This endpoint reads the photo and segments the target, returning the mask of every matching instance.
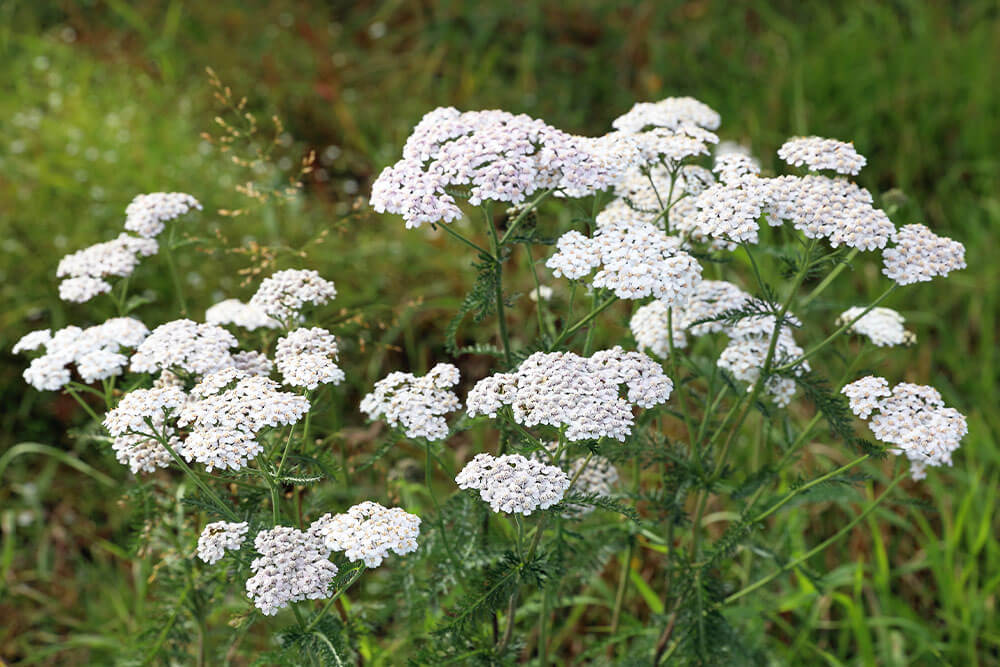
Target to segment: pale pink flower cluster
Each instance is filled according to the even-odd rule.
[[[774,315],[745,317],[726,329],[730,342],[720,355],[717,366],[730,372],[735,378],[748,384],[748,392],[752,391],[766,362],[774,330],[775,320]],[[777,333],[771,365],[773,369],[797,359],[805,352],[794,340],[791,328],[786,322]],[[765,380],[763,387],[778,407],[785,407],[790,403],[797,390],[794,379],[773,374]],[[794,373],[799,376],[811,368],[807,360],[795,366]],[[786,315],[787,320],[796,326],[800,324],[794,316]]]
[[[314,270],[292,270],[280,271],[263,280],[248,304],[270,317],[287,324],[300,318],[305,305],[324,305],[336,297],[337,292],[333,282],[325,280]]]
[[[400,214],[409,229],[427,223],[450,222],[463,215],[452,193],[455,189],[467,191],[470,204],[477,205],[487,201],[521,203],[537,191],[552,190],[564,196],[579,197],[611,187],[639,157],[638,149],[629,137],[616,133],[594,138],[570,135],[531,117],[494,110],[462,112],[450,107],[431,110],[414,128],[403,149],[401,160],[383,170],[372,187],[371,204],[376,211]]]
[[[868,420],[870,429],[877,439],[894,446],[893,452],[905,454],[911,463],[911,473],[914,480],[924,479],[927,466],[952,465],[952,453],[960,446],[961,439],[969,432],[966,417],[953,408],[946,407],[939,392],[931,387],[908,383],[899,383],[890,390],[887,380],[874,376],[868,376],[846,386],[842,391],[848,397],[852,411],[863,419]]]
[[[72,376],[70,367],[75,366],[77,373],[86,384],[120,375],[128,362],[125,352],[140,345],[150,332],[140,320],[125,318],[111,318],[102,324],[83,329],[73,326],[65,327],[52,334],[47,330],[32,332],[23,337],[13,348],[14,353],[34,351],[44,347],[45,353],[33,360],[23,374],[25,381],[40,391],[55,391],[70,383]]]
[[[460,488],[478,490],[482,500],[488,503],[494,512],[528,515],[539,509],[544,510],[559,502],[570,485],[570,477],[560,468],[515,454],[496,457],[486,453],[475,456],[454,479]]]
[[[176,413],[187,402],[187,397],[181,389],[174,387],[163,387],[150,389],[136,389],[126,394],[119,402],[117,406],[106,414],[103,424],[113,439],[113,449],[119,462],[129,467],[133,474],[155,471],[159,467],[167,467],[173,458],[159,440],[164,439],[179,455],[183,450],[183,444],[175,427]]]
[[[410,373],[394,372],[376,383],[373,391],[362,399],[360,409],[372,419],[384,418],[390,426],[401,428],[409,438],[423,437],[429,440],[442,440],[448,437],[449,427],[443,415],[460,409],[461,405],[452,388],[459,383],[459,370],[451,364],[438,364],[424,376],[418,377]]]
[[[331,595],[330,586],[338,572],[337,566],[329,560],[331,551],[314,531],[303,531],[287,526],[276,526],[272,529],[259,532],[254,539],[255,550],[261,555],[252,561],[251,569],[254,574],[246,582],[245,588],[248,596],[264,615],[270,616],[294,602],[327,598]]]
[[[98,294],[110,292],[112,287],[109,278],[130,276],[138,265],[140,258],[154,254],[158,251],[158,243],[153,239],[141,238],[122,233],[114,240],[96,244],[63,257],[57,268],[57,277],[63,278],[59,288],[60,298],[65,301],[76,302],[86,302]]]
[[[865,314],[865,308],[856,306],[845,311],[836,321],[839,326],[854,321],[849,330],[867,337],[874,344],[880,347],[915,343],[916,335],[904,328],[905,319],[901,314],[894,310],[882,307],[873,308]]]
[[[218,521],[206,525],[199,537],[197,548],[197,555],[203,561],[209,564],[213,564],[221,560],[227,550],[239,550],[246,538],[248,527],[248,522],[232,522]]]
[[[178,412],[177,425],[190,430],[181,452],[185,459],[202,463],[209,472],[216,468],[237,470],[244,467],[264,449],[256,436],[262,430],[296,423],[308,412],[310,405],[306,398],[292,393],[279,391],[277,383],[264,377],[250,375],[234,368],[228,368],[205,377],[191,392],[191,399]]]
[[[349,508],[345,513],[334,515],[326,514],[311,525],[310,532],[322,538],[326,547],[333,551],[342,551],[351,562],[362,560],[367,568],[379,567],[391,551],[402,556],[417,550],[421,519],[399,508],[387,508],[378,503],[367,501]]]
[[[807,165],[810,170],[831,170],[841,174],[857,175],[866,163],[866,158],[858,153],[852,143],[847,143],[836,140],[814,136],[789,138],[777,151],[778,156],[787,163],[793,166]]]
[[[274,329],[281,327],[281,323],[267,315],[261,308],[243,302],[238,299],[226,299],[208,308],[205,313],[205,323],[219,325],[226,325],[231,324],[245,329],[249,331],[253,331],[259,328]]]
[[[750,298],[743,290],[729,282],[702,280],[684,303],[673,307],[673,312],[668,312],[670,306],[662,301],[654,301],[637,309],[630,322],[630,329],[640,350],[649,350],[661,358],[669,357],[671,328],[668,323],[672,325],[673,347],[684,348],[688,343],[687,335],[698,337],[727,330],[727,324],[721,320],[712,320],[727,312],[737,310]]]
[[[345,379],[345,375],[336,362],[338,355],[338,348],[335,337],[328,331],[319,327],[295,329],[277,341],[275,360],[278,369],[287,385],[301,387],[314,390],[321,384],[338,384]]]
[[[603,226],[590,239],[575,231],[566,232],[557,243],[558,251],[546,263],[556,277],[565,276],[571,279],[582,279],[597,270],[589,282],[594,288],[608,288],[621,299],[639,299],[652,296],[668,304],[681,303],[687,300],[701,279],[701,266],[695,259],[681,248],[681,242],[678,238],[666,235],[662,230],[649,224],[640,223],[632,225]]]
[[[611,437],[624,442],[631,431],[634,420],[632,411],[633,405],[646,408],[665,402],[672,392],[673,384],[656,362],[640,352],[626,352],[619,346],[584,358],[569,352],[536,353],[527,358],[514,372],[496,374],[479,381],[468,394],[466,405],[470,418],[480,414],[494,417],[507,405],[516,422],[527,427],[542,425],[566,427],[565,434],[569,440],[584,440]],[[622,384],[628,387],[627,397],[621,397]]]
[[[918,224],[911,224],[903,227],[895,233],[893,239],[895,246],[883,252],[884,267],[882,273],[900,285],[929,281],[937,276],[946,276],[953,271],[966,268],[964,244],[935,234],[925,226]]]
[[[186,193],[174,192],[156,192],[136,196],[126,208],[126,220],[124,225],[125,229],[146,238],[154,238],[162,232],[167,222],[187,213],[193,209],[201,210],[202,206],[194,197]]]

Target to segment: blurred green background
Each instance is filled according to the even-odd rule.
[[[898,225],[920,221],[967,244],[969,269],[946,279],[909,288],[888,303],[905,314],[922,343],[894,353],[884,375],[938,386],[948,402],[970,416],[970,432],[952,470],[937,471],[905,493],[927,504],[886,510],[827,556],[836,592],[819,595],[806,581],[790,581],[773,591],[773,612],[763,619],[781,660],[811,664],[997,664],[1000,659],[1000,557],[997,330],[1000,265],[996,258],[1000,209],[1000,9],[996,2],[621,2],[361,2],[0,1],[0,252],[0,451],[24,440],[68,448],[118,481],[109,486],[49,459],[24,455],[0,473],[0,660],[101,665],[133,627],[146,590],[143,572],[131,570],[120,539],[126,521],[119,507],[125,473],[109,456],[72,437],[80,415],[68,398],[28,390],[19,377],[26,361],[9,355],[11,344],[30,329],[92,323],[111,313],[62,303],[57,299],[56,264],[65,253],[117,235],[127,203],[139,192],[190,191],[206,205],[194,222],[199,236],[219,235],[247,252],[226,254],[211,242],[181,258],[181,268],[196,297],[195,317],[220,297],[251,295],[240,271],[267,261],[282,267],[307,264],[337,282],[344,313],[363,312],[343,355],[355,387],[340,400],[354,405],[365,385],[391,367],[425,368],[441,357],[442,331],[472,270],[451,245],[356,206],[381,168],[395,160],[412,125],[436,105],[526,112],[568,131],[599,135],[636,101],[691,94],[722,113],[721,137],[749,144],[767,169],[785,136],[807,133],[852,140],[870,163],[857,179],[879,197]],[[248,173],[201,135],[219,131],[213,119],[221,112],[204,69],[209,66],[258,117],[267,134],[272,113],[284,120],[270,163]],[[247,204],[234,187],[248,179],[277,188],[311,149],[318,157],[300,198],[254,206],[237,219],[216,213]],[[844,275],[818,313],[833,315],[880,290],[877,260]],[[784,516],[787,534],[824,530],[825,513]],[[140,267],[136,282],[164,294],[167,280],[155,257]],[[150,323],[170,316],[173,304],[154,300],[139,313]]]

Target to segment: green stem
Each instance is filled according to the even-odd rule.
[[[866,460],[871,456],[869,454],[865,454],[838,468],[794,489],[779,501],[753,518],[752,522],[755,523],[762,521],[785,505],[795,497],[807,491],[811,488],[832,478]]]
[[[463,235],[451,228],[450,223],[440,223],[439,227],[449,235],[475,250],[495,263],[496,259],[490,251],[486,250]]]
[[[311,631],[334,604],[339,597],[352,585],[353,585],[366,569],[366,565],[362,564],[355,571],[347,582],[340,589],[335,595],[331,597],[320,611],[304,628],[305,632]]]
[[[100,424],[103,420],[96,413],[91,406],[90,407],[75,390],[69,387],[66,387],[66,392],[70,394],[75,401],[87,412],[90,417]]]
[[[857,248],[852,248],[848,254],[844,257],[843,261],[836,266],[812,292],[810,292],[800,304],[801,307],[805,307],[818,297],[850,263],[855,258],[859,252]]]
[[[519,213],[509,225],[505,233],[498,243],[502,246],[506,244],[510,239],[517,228],[530,212],[536,208],[543,200],[555,191],[551,189],[544,191],[524,208]]]
[[[204,493],[210,498],[220,511],[223,514],[232,521],[239,519],[233,510],[209,487],[203,482],[194,470],[190,468],[187,464],[170,445],[166,438],[157,434],[156,438],[159,442],[169,453],[177,464],[192,480],[199,488]]]
[[[537,318],[539,336],[547,335],[544,329],[542,310],[544,300],[541,295],[540,286],[541,286],[533,257],[531,251],[531,247],[529,243],[524,244],[530,270],[532,274],[535,287],[536,305],[535,309]]]
[[[512,365],[512,358],[505,314],[505,305],[503,297],[503,273],[501,255],[501,249],[502,245],[498,238],[497,230],[490,211],[488,202],[483,208],[489,229],[493,253],[495,258],[496,272],[495,290],[496,306],[499,329],[499,333],[504,351],[505,362],[508,368]]]
[[[885,291],[871,304],[863,311],[853,319],[843,325],[824,340],[803,353],[799,358],[776,369],[775,372],[782,372],[793,368],[804,361],[808,359],[818,352],[848,329],[882,302],[896,289],[898,284],[894,283]]]
[[[617,297],[613,295],[599,306],[566,330],[563,331],[549,347],[549,351],[553,350],[569,337],[585,326],[598,315],[610,306],[617,301]]]
[[[905,472],[895,478],[886,488],[884,492],[863,511],[832,536],[801,556],[787,563],[777,570],[727,597],[721,604],[729,604],[751,593],[764,586],[785,572],[791,570],[826,548],[846,534],[856,525],[871,513],[905,477]]]

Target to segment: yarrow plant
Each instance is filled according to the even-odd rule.
[[[895,459],[906,456],[912,481],[952,464],[969,426],[934,388],[862,372],[917,339],[901,312],[881,305],[910,284],[940,278],[965,267],[963,246],[919,224],[895,225],[873,194],[851,180],[867,163],[851,142],[796,136],[776,149],[783,166],[774,174],[740,145],[720,141],[721,116],[696,99],[682,97],[635,104],[597,138],[574,135],[522,114],[442,108],[428,112],[371,187],[370,205],[384,223],[442,231],[459,267],[471,256],[477,274],[448,325],[418,335],[440,334],[437,360],[389,344],[376,355],[354,337],[352,305],[331,309],[339,294],[332,277],[302,266],[278,270],[259,281],[251,295],[219,301],[192,320],[180,281],[174,280],[178,312],[168,322],[142,322],[130,314],[144,303],[129,298],[130,278],[141,260],[165,249],[171,273],[182,218],[202,206],[183,192],[140,195],[127,207],[124,230],[116,239],[67,255],[55,270],[62,298],[83,303],[107,293],[119,316],[95,324],[29,332],[12,349],[31,358],[23,378],[38,391],[64,391],[94,420],[87,433],[125,467],[145,505],[174,509],[147,515],[143,553],[184,585],[167,626],[144,635],[137,661],[188,662],[192,630],[226,662],[251,643],[265,652],[256,663],[566,664],[605,657],[616,664],[754,664],[768,660],[749,620],[788,572],[799,572],[822,587],[819,553],[872,514],[907,476]],[[788,551],[786,539],[768,540],[770,519],[810,501],[820,484],[834,490],[849,516],[833,535],[806,535],[808,551]],[[887,284],[875,300],[832,303],[827,290],[844,271],[874,254]],[[168,548],[150,538],[166,516],[183,517]],[[231,614],[205,613],[216,604]]]

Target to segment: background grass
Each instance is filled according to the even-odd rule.
[[[922,343],[893,353],[886,377],[933,384],[970,419],[970,433],[950,470],[936,471],[898,496],[927,503],[889,507],[818,559],[831,571],[832,593],[790,576],[768,589],[770,614],[744,620],[768,635],[767,645],[784,662],[808,664],[997,664],[1000,660],[1000,546],[996,506],[1000,469],[997,350],[1000,100],[995,71],[1000,61],[1000,24],[996,2],[710,2],[571,3],[359,2],[338,11],[318,2],[124,2],[6,2],[0,6],[0,337],[0,447],[9,453],[0,465],[0,659],[101,665],[136,626],[150,595],[146,565],[129,566],[123,471],[106,453],[72,433],[81,416],[67,398],[27,390],[19,377],[25,363],[8,352],[27,329],[91,321],[103,314],[58,301],[54,267],[64,253],[116,235],[132,195],[153,190],[191,191],[206,204],[195,228],[215,230],[248,249],[256,242],[277,248],[277,265],[297,264],[292,249],[307,248],[308,263],[337,281],[343,313],[362,313],[344,355],[355,387],[339,396],[350,416],[365,385],[391,367],[425,368],[441,357],[441,332],[472,270],[443,240],[352,208],[382,166],[394,161],[410,128],[428,109],[443,105],[527,112],[566,130],[598,134],[635,101],[691,94],[722,112],[722,137],[750,144],[767,169],[784,137],[805,132],[853,140],[870,163],[857,180],[879,195],[898,225],[920,221],[967,244],[969,270],[901,292],[889,304],[906,314]],[[317,150],[322,169],[311,176],[303,196],[283,205],[263,205],[234,220],[215,213],[244,203],[233,187],[248,175],[200,137],[218,112],[203,69],[209,65],[264,118],[275,112],[286,122],[272,166],[253,176],[262,183],[279,183],[309,148]],[[195,314],[221,296],[249,296],[238,270],[260,263],[260,255],[213,253],[184,256],[181,270],[199,298]],[[830,501],[806,512],[785,512],[775,529],[792,545],[816,542],[836,529],[849,506]],[[878,292],[878,264],[870,260],[843,277],[815,312],[819,320]],[[26,440],[74,451],[94,468],[87,475],[35,450],[8,448]],[[137,277],[154,294],[167,292],[162,266],[150,260]],[[172,304],[154,301],[141,312],[151,322],[169,315]]]

